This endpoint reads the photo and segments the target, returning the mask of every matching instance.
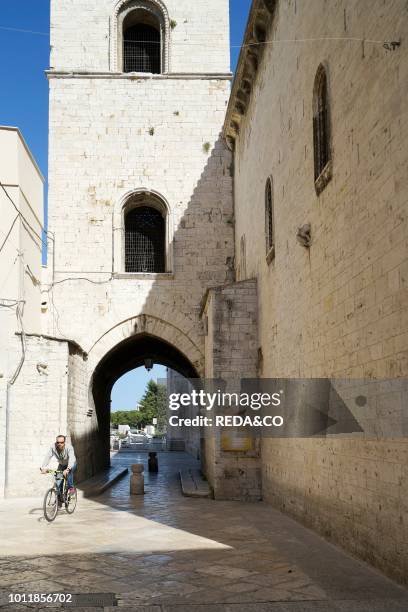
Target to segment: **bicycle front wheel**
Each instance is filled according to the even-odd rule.
[[[55,488],[52,488],[47,491],[45,495],[43,504],[44,516],[48,522],[52,522],[55,518],[57,514],[58,510],[58,494]]]
[[[66,501],[65,502],[65,506],[67,513],[72,514],[74,511],[76,507],[77,503],[77,493],[75,490],[75,493],[71,494],[67,493]]]

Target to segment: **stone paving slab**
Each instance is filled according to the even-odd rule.
[[[182,453],[159,453],[159,473],[153,475],[147,471],[147,454],[117,454],[112,460],[115,467],[126,468],[131,463],[145,463],[145,496],[129,496],[129,473],[96,498],[81,498],[74,514],[59,513],[54,523],[48,524],[43,520],[41,500],[3,500],[0,506],[0,611],[33,609],[33,606],[10,606],[7,602],[9,592],[114,593],[118,601],[118,607],[88,608],[93,611],[116,612],[318,612],[408,612],[408,591],[362,562],[355,559],[265,503],[252,503],[217,501],[209,498],[193,499],[183,496],[180,491],[179,470],[198,469],[196,461]],[[34,609],[82,609],[65,607],[49,607],[42,604]]]
[[[200,470],[196,469],[189,469],[185,470],[179,470],[182,491],[183,495],[189,497],[196,497],[207,498],[211,496],[210,488],[207,481],[204,480]]]
[[[182,606],[165,605],[161,607],[160,612],[407,612],[406,604],[402,603],[397,600],[385,600],[378,602],[372,601],[349,601],[321,602],[317,601],[307,602],[290,602],[268,603],[259,603],[251,605],[246,604],[212,605]],[[143,608],[136,607],[133,612],[146,612]],[[150,612],[158,612],[158,610],[153,610]]]
[[[377,601],[369,600],[367,601],[337,601],[328,603],[316,601],[308,602],[294,602],[260,603],[251,605],[233,604],[193,605],[153,605],[143,606],[101,608],[97,607],[76,607],[70,609],[76,612],[407,612],[406,604],[397,600],[387,600]],[[33,610],[33,607],[23,606],[14,606],[10,609],[16,612],[23,610]],[[46,612],[58,608],[52,607],[39,608],[40,612]]]

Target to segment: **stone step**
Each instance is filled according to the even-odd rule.
[[[199,469],[188,469],[179,471],[182,490],[183,495],[191,497],[205,497],[207,498],[211,496],[210,488],[207,481],[205,481]]]
[[[94,497],[101,494],[121,478],[128,473],[128,468],[121,467],[111,467],[100,472],[91,478],[80,483],[77,487],[79,497]]]

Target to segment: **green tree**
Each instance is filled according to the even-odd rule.
[[[159,432],[165,432],[167,428],[168,411],[167,410],[168,401],[167,392],[167,386],[160,384],[158,384],[157,399],[157,415],[158,423],[157,428]]]
[[[150,380],[147,385],[146,391],[140,403],[140,414],[142,417],[142,422],[143,426],[152,424],[153,418],[157,418],[157,429],[164,432],[167,420],[167,393],[166,386],[157,383],[153,380]]]
[[[113,426],[124,425],[128,425],[133,428],[140,428],[142,419],[140,412],[135,410],[129,411],[125,411],[121,410],[121,411],[112,412],[110,421]]]

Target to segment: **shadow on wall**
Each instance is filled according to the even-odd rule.
[[[154,280],[142,307],[132,313],[134,319],[114,322],[114,328],[109,329],[114,319],[108,319],[106,332],[93,346],[86,362],[80,363],[79,355],[72,355],[69,367],[71,383],[68,404],[68,431],[82,466],[77,474],[79,479],[87,478],[109,465],[109,422],[111,389],[118,378],[130,370],[143,364],[146,357],[171,368],[189,378],[198,378],[204,374],[204,331],[200,318],[202,300],[208,288],[234,281],[234,262],[231,155],[220,136],[214,147],[186,208],[179,219],[174,211],[170,211],[175,229],[172,241],[167,250],[173,253],[173,278],[163,278],[160,274]],[[127,297],[145,281],[135,277],[124,278],[109,280],[111,287],[116,283],[126,284]],[[63,309],[56,290],[54,299],[59,309]],[[78,283],[72,283],[72,292],[78,288]],[[77,301],[81,300],[81,293],[77,292]]]

